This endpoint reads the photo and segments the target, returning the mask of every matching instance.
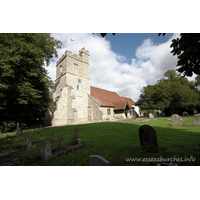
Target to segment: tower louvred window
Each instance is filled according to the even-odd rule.
[[[74,64],[74,70],[77,71],[78,71],[78,65],[76,64]]]

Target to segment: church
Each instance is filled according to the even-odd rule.
[[[50,107],[45,114],[45,118],[44,125],[54,126],[58,125],[73,124],[84,122],[99,122],[108,120],[123,119],[137,117],[139,114],[138,109],[136,112],[135,102],[130,98],[120,96],[115,92],[110,91],[91,86],[90,87],[89,68],[89,52],[83,48],[79,51],[79,55],[74,54],[67,50],[57,62],[56,65],[56,78],[55,83],[56,87],[52,97],[52,103]]]

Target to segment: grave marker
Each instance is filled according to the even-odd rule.
[[[172,126],[182,126],[181,119],[179,115],[177,114],[173,114],[171,117]]]
[[[27,147],[31,147],[31,137],[28,136],[27,139]]]
[[[90,166],[110,166],[110,162],[101,156],[97,155],[91,155],[89,158]]]
[[[151,113],[149,113],[149,118],[154,118],[153,114]]]
[[[19,123],[17,123],[17,129],[15,133],[15,136],[19,137],[19,133],[20,135],[19,130]]]
[[[200,114],[195,114],[194,117],[194,126],[200,126]]]
[[[78,144],[82,143],[82,140],[80,139],[78,139]]]
[[[155,131],[152,126],[146,125],[144,125],[139,128],[139,132],[141,148],[144,150],[153,152],[157,152],[159,151],[158,148],[157,136]]]
[[[50,143],[45,141],[42,141],[41,146],[41,157],[45,160],[47,161],[52,155],[52,151]]]
[[[19,137],[20,135],[20,131],[22,135],[22,131],[20,127],[19,128],[19,123],[17,123],[17,129],[15,133],[15,136]]]
[[[157,166],[178,166],[178,164],[176,163],[157,163]]]

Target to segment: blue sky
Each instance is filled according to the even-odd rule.
[[[69,42],[69,49],[72,53],[79,54],[79,50],[83,47],[90,52],[90,80],[91,86],[93,86],[117,92],[121,96],[131,97],[135,101],[137,101],[141,93],[142,88],[150,84],[156,84],[159,79],[163,77],[164,74],[167,70],[176,69],[177,57],[172,55],[169,51],[173,50],[170,47],[172,39],[179,37],[179,33],[174,34],[168,33],[164,36],[158,36],[158,33],[116,33],[115,36],[109,33],[103,39],[100,34],[84,33],[53,33],[52,36],[57,39],[61,40],[63,44],[61,49],[57,50],[60,58],[68,48],[68,39],[76,40],[73,42]],[[56,74],[56,63],[57,59],[53,59],[49,67],[45,68],[49,71],[49,75],[54,81]],[[190,80],[194,80],[193,76]]]
[[[170,33],[167,34],[163,37],[162,35],[158,37],[158,33],[116,33],[114,37],[111,33],[109,33],[104,37],[111,42],[111,48],[114,52],[118,54],[125,55],[127,59],[126,61],[130,64],[131,64],[131,60],[132,58],[136,58],[135,53],[136,49],[141,45],[144,39],[146,39],[150,38],[156,44],[162,43],[167,41],[174,34]]]

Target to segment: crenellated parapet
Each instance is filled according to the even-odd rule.
[[[84,49],[83,47],[80,51],[79,49],[79,55],[78,55],[74,53],[72,55],[72,52],[68,50],[65,51],[65,52],[59,59],[56,63],[56,66],[58,66],[67,56],[80,62],[86,62],[84,63],[89,64],[89,58],[90,54],[89,56],[89,51]]]
[[[83,47],[80,51],[79,49],[79,55],[75,54],[72,54],[72,52],[68,50],[66,50],[64,54],[59,58],[56,64],[56,79],[55,81],[59,80],[62,77],[66,75],[66,73],[75,75],[76,76],[80,78],[81,77],[83,77],[89,79],[89,51],[84,49]]]

